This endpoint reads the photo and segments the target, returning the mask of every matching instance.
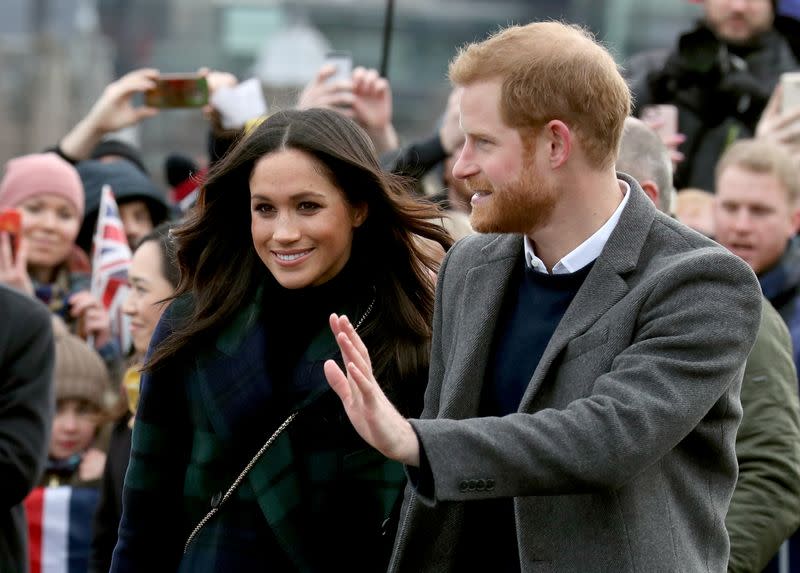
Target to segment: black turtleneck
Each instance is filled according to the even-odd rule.
[[[358,267],[351,259],[335,277],[321,285],[296,289],[285,289],[267,272],[262,308],[262,319],[265,323],[267,335],[267,362],[270,375],[275,382],[275,392],[291,390],[281,384],[282,380],[290,381],[293,370],[315,336],[326,327],[330,314],[348,305],[357,304],[361,307],[365,306],[371,288]],[[355,322],[359,317],[350,317]]]

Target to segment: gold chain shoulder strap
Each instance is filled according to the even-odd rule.
[[[255,464],[266,451],[271,447],[274,442],[285,430],[289,426],[299,413],[299,410],[289,415],[264,444],[254,456],[221,498],[216,495],[212,498],[212,508],[201,520],[192,531],[187,540],[184,547],[184,555],[187,551],[191,543],[205,524],[213,517],[236,490]],[[372,311],[376,298],[374,295],[369,306],[353,328],[357,330]]]
[[[215,495],[212,499],[212,508],[201,520],[193,530],[186,541],[184,549],[184,553],[186,553],[191,543],[202,528],[219,510],[239,486],[243,480],[258,460],[269,448],[280,435],[291,423],[300,412],[294,412],[286,418],[255,455],[220,499]]]

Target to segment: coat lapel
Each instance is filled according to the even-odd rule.
[[[483,383],[495,328],[515,265],[522,264],[522,237],[518,235],[502,235],[482,249],[482,254],[485,262],[469,270],[466,277],[460,316],[453,324],[453,328],[461,328],[442,392],[440,417],[458,419],[472,417],[478,414]],[[465,329],[459,325],[469,325]]]
[[[617,225],[582,286],[571,303],[552,336],[525,392],[519,408],[521,412],[526,410],[532,402],[556,359],[570,341],[584,333],[629,291],[624,275],[635,269],[642,248],[655,216],[655,208],[636,182],[624,174],[617,176],[629,183],[631,195]]]

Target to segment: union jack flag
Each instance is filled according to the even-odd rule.
[[[128,272],[132,255],[113,193],[109,185],[104,185],[102,189],[97,225],[93,243],[91,293],[99,299],[110,314],[112,334],[124,356],[130,347],[131,341],[128,317],[121,312],[123,304],[128,295]]]

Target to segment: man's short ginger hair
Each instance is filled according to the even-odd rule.
[[[625,118],[629,115],[631,104],[630,91],[610,53],[596,41],[588,31],[578,26],[554,22],[537,22],[522,26],[513,26],[499,31],[483,42],[469,44],[461,49],[449,67],[450,80],[458,86],[497,78],[502,81],[500,114],[506,124],[521,131],[539,129],[553,119],[565,122],[576,135],[588,159],[595,168],[606,168],[613,164],[617,156]]]
[[[779,144],[770,141],[758,139],[743,139],[735,142],[725,151],[717,163],[715,171],[716,180],[717,184],[724,170],[730,167],[738,167],[743,170],[758,174],[765,174],[775,177],[786,192],[790,204],[795,205],[800,197],[800,167],[786,148]]]

